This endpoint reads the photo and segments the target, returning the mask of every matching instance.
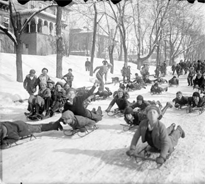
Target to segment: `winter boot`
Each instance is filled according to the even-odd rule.
[[[167,106],[170,108],[174,107],[173,106],[170,102],[167,102],[166,105]]]
[[[170,135],[174,132],[176,124],[174,123],[172,123],[169,128],[170,128],[170,132],[169,135]]]
[[[179,130],[181,135],[181,138],[185,138],[185,133],[181,126],[179,125],[178,125],[176,130]]]
[[[94,108],[93,107],[92,112],[96,114],[96,109]]]
[[[162,105],[160,101],[157,101],[157,105],[158,104],[160,109],[162,109]]]
[[[98,108],[96,112],[96,114],[98,114],[102,116],[102,110],[100,106],[98,106]]]

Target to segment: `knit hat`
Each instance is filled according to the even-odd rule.
[[[74,115],[72,111],[68,110],[64,112],[63,111],[61,118],[64,119],[62,118],[71,119],[73,120],[75,116]]]
[[[137,100],[142,100],[143,102],[143,96],[142,95],[138,95],[137,98]]]
[[[152,111],[152,109],[157,111],[160,116],[161,112],[159,108],[155,105],[148,105],[150,106],[146,107],[145,112],[146,110],[146,115],[151,109]]]
[[[31,69],[29,73],[31,74],[35,74],[37,72],[33,69]]]
[[[131,107],[127,107],[124,112],[125,116],[127,114],[132,114],[133,113],[133,109]]]
[[[195,97],[200,97],[200,94],[198,92],[194,92],[192,96]]]

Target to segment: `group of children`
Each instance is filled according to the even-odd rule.
[[[31,70],[29,76],[27,76],[24,82],[24,87],[30,93],[29,104],[29,108],[30,113],[38,113],[44,110],[51,115],[60,108],[62,113],[61,118],[57,121],[46,124],[32,125],[26,123],[22,121],[8,122],[3,122],[0,131],[2,149],[18,141],[22,137],[30,135],[36,132],[55,130],[62,130],[63,128],[61,122],[64,124],[69,124],[75,132],[77,130],[83,132],[87,130],[92,130],[96,128],[96,123],[102,120],[102,111],[100,105],[97,109],[93,108],[92,111],[88,110],[84,105],[84,101],[93,94],[100,95],[100,92],[94,93],[95,89],[104,87],[103,83],[95,82],[92,88],[85,93],[78,95],[76,89],[72,88],[70,84],[66,82],[65,86],[57,82],[54,88],[54,83],[47,74],[48,70],[44,68],[41,75],[37,78],[34,70]],[[142,95],[138,95],[135,102],[129,102],[129,95],[127,91],[121,88],[119,88],[117,92],[113,93],[113,98],[105,111],[106,112],[110,112],[115,103],[119,107],[116,109],[123,114],[125,122],[131,126],[139,126],[135,133],[131,142],[130,148],[126,153],[130,156],[134,155],[137,143],[140,137],[142,138],[142,142],[146,142],[160,152],[160,156],[155,160],[159,164],[163,164],[166,160],[168,154],[172,152],[177,143],[178,139],[185,137],[185,132],[179,124],[176,129],[174,123],[166,129],[165,125],[161,121],[161,119],[168,108],[172,108],[171,102],[167,102],[165,107],[163,108],[160,101],[145,101]],[[205,108],[205,97],[201,98],[199,92],[194,92],[191,97],[184,97],[180,91],[176,93],[176,98],[173,100],[175,108],[181,108],[188,105],[190,113],[195,108]],[[98,67],[95,71],[99,70],[96,76],[100,80],[109,68],[108,63],[104,62],[102,67]],[[175,76],[167,82],[171,85],[180,85],[178,80]],[[62,78],[68,78],[73,80],[73,76],[67,74]],[[34,95],[37,85],[39,85],[39,91],[38,95]],[[152,87],[160,87],[156,85],[160,79],[159,77]],[[107,88],[107,96],[112,95],[112,92]],[[136,76],[136,79],[139,83],[139,76]]]
[[[61,111],[61,110],[64,105],[66,98],[66,90],[67,90],[72,87],[72,84],[74,77],[72,73],[72,69],[69,69],[67,74],[62,77],[63,80],[65,80],[65,83],[59,82],[55,83],[49,76],[47,67],[42,69],[42,75],[41,73],[39,77],[36,77],[35,73],[36,73],[34,69],[30,70],[30,72],[25,78],[23,84],[24,87],[30,95],[28,101],[28,110],[29,112],[25,114],[32,119],[32,118],[43,117],[43,116],[48,117],[53,116],[53,114],[57,111]],[[35,94],[37,90],[38,87],[38,92],[39,93]]]

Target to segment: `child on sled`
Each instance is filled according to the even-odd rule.
[[[135,154],[135,152],[136,146],[140,137],[141,137],[143,143],[147,142],[150,146],[154,148],[160,152],[160,156],[156,158],[157,165],[158,164],[163,164],[166,160],[168,155],[173,152],[174,148],[177,144],[179,137],[183,138],[185,137],[185,133],[183,129],[182,129],[180,125],[179,124],[175,130],[175,125],[174,123],[166,129],[165,125],[159,120],[160,113],[161,115],[160,109],[156,106],[152,105],[147,107],[146,111],[147,119],[143,120],[140,124],[132,139],[131,143],[130,148],[126,153],[129,157]]]
[[[153,94],[160,94],[164,91],[168,91],[168,87],[163,88],[158,85],[158,82],[157,82],[151,86],[150,92]]]
[[[33,133],[40,133],[46,131],[58,130],[62,130],[63,128],[59,122],[51,122],[47,124],[36,124],[34,125],[26,123],[23,121],[17,120],[19,121],[15,121],[11,122],[12,121],[6,121],[0,122],[0,145],[2,150],[11,146],[11,144],[15,143],[22,138],[27,137],[32,137],[33,135]]]
[[[147,116],[145,112],[143,111],[138,111],[132,110],[134,109],[130,106],[131,107],[127,107],[124,112],[124,119],[128,125],[132,126],[133,125],[139,125],[142,120],[147,119]],[[160,106],[161,104],[159,106],[160,111],[161,109],[161,113],[158,119],[161,119],[164,114],[168,108],[172,108],[172,107],[171,103],[167,102],[165,107],[162,110],[162,106]],[[153,105],[153,104],[154,103],[150,104],[147,106]],[[157,105],[156,103],[155,105]]]
[[[116,95],[115,94],[114,98],[110,103],[108,107],[108,108],[104,111],[108,113],[114,105],[116,103],[118,107],[118,109],[120,112],[124,112],[125,108],[130,105],[130,103],[127,99],[126,94],[125,94],[123,89],[119,88]]]
[[[188,97],[183,96],[181,91],[178,91],[176,94],[176,98],[175,98],[171,101],[175,103],[174,106],[176,108],[180,109],[184,106],[188,105]]]

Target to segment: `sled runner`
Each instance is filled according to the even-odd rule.
[[[138,128],[138,126],[137,125],[129,124],[119,124],[124,127],[123,128],[124,131],[133,130],[136,128]]]
[[[81,132],[80,129],[74,129],[76,130],[70,129],[66,129],[68,130],[64,129],[63,131],[64,135],[68,136],[72,136],[76,134],[80,137],[84,137],[97,129],[99,128],[96,126],[95,127],[94,126],[92,130],[85,129],[87,130],[85,132]]]
[[[28,119],[34,121],[38,121],[42,120],[46,118],[44,115],[40,114],[28,115],[30,114],[24,113],[27,118]]]
[[[192,108],[188,107],[187,109],[186,107],[186,113],[191,113],[198,110],[199,114],[199,115],[203,113],[205,111],[205,107],[198,107]]]
[[[107,112],[107,115],[111,117],[123,117],[124,115],[122,112],[117,109],[112,110],[114,111]]]
[[[159,151],[153,148],[148,145],[149,146],[147,146],[137,153],[134,153],[130,156],[132,157],[137,161],[135,162],[139,162],[139,160],[149,161],[156,162],[156,159],[159,155]],[[168,154],[166,160],[169,159],[172,153],[172,152]],[[158,166],[159,164],[158,168],[162,166],[159,163]]]

